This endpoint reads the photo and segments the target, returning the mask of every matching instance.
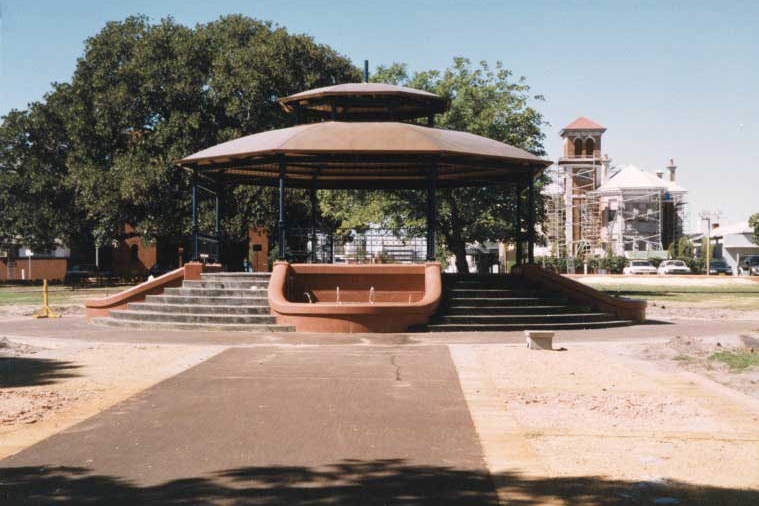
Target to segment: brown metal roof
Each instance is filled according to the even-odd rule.
[[[320,188],[424,187],[430,166],[437,166],[441,186],[470,186],[493,182],[512,182],[539,173],[551,163],[519,148],[469,133],[396,122],[320,122],[250,135],[208,148],[175,162],[183,167],[197,169],[211,179],[233,183],[271,184],[278,179],[280,162],[286,166],[288,186],[311,187],[316,179]]]
[[[601,130],[605,132],[606,128],[594,121],[586,117],[579,117],[571,123],[562,129],[562,131],[573,130]]]
[[[445,112],[449,106],[449,101],[441,96],[422,90],[380,83],[346,83],[304,91],[278,100],[285,111],[292,112],[299,108],[301,112],[323,118],[331,118],[334,111],[336,117],[341,120],[350,119],[360,120],[365,119],[381,119],[390,115],[394,120],[419,118]]]

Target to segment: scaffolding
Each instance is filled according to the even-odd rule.
[[[666,255],[667,248],[675,244],[687,233],[688,217],[687,192],[670,192],[663,188],[620,189],[614,192],[599,192],[596,167],[558,166],[549,169],[548,174],[552,181],[545,192],[546,210],[546,220],[545,235],[550,254],[555,257],[576,257],[581,258],[596,257],[609,253],[634,258]]]

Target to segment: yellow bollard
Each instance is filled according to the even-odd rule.
[[[60,315],[56,314],[49,306],[48,301],[48,288],[47,279],[43,279],[43,307],[37,312],[32,316],[35,318],[60,318]]]

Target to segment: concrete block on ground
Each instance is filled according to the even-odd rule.
[[[527,330],[525,331],[527,346],[529,349],[538,350],[553,350],[552,341],[555,333],[553,331],[537,330]]]

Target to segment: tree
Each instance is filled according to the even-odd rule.
[[[759,213],[754,213],[749,219],[748,224],[749,222],[749,227],[753,229],[753,233],[752,240],[755,244],[759,245]]]
[[[513,79],[511,74],[499,61],[493,70],[485,61],[476,66],[465,58],[455,58],[452,66],[442,72],[434,70],[418,72],[409,77],[406,65],[397,63],[378,68],[372,80],[422,89],[447,97],[451,100],[451,109],[436,120],[437,127],[466,131],[498,140],[527,150],[537,155],[544,155],[542,129],[545,125],[541,114],[529,104],[532,100],[541,101],[542,96],[531,96],[525,78]],[[466,243],[502,240],[513,237],[515,206],[515,195],[511,187],[486,186],[460,189],[444,189],[439,191],[437,231],[447,249],[454,254],[459,272],[468,272],[466,257]],[[402,227],[423,232],[426,214],[426,199],[421,191],[395,191],[391,192],[350,192],[348,196],[326,195],[322,202],[322,213],[350,226],[371,222],[391,227]],[[540,179],[536,193],[536,207],[538,211],[538,222],[544,218],[540,186],[545,181]]]
[[[118,237],[124,224],[130,224],[147,240],[190,232],[189,181],[187,173],[173,166],[172,161],[209,146],[244,135],[286,126],[287,120],[275,99],[304,89],[360,79],[360,73],[348,59],[305,35],[292,34],[270,23],[237,15],[189,28],[169,18],[152,25],[144,16],[133,16],[119,22],[110,22],[98,33],[87,40],[70,84],[57,85],[44,101],[25,111],[10,113],[0,126],[0,167],[3,171],[0,187],[0,201],[5,209],[12,198],[13,216],[2,215],[0,235],[6,240],[17,238],[49,244],[52,238],[93,233],[100,244]],[[226,189],[225,230],[233,239],[244,238],[249,225],[273,226],[272,190],[252,187]],[[303,192],[293,192],[289,211],[304,216]],[[23,199],[27,172],[34,172],[35,190]],[[81,214],[75,233],[63,231],[72,216]],[[200,214],[206,229],[211,229],[211,212]]]
[[[87,41],[85,56],[78,64],[73,80],[80,106],[75,122],[76,151],[71,154],[80,195],[97,221],[115,226],[128,222],[134,224],[142,234],[151,237],[189,232],[187,175],[172,166],[171,161],[203,148],[244,135],[286,126],[287,119],[275,99],[306,88],[359,79],[359,73],[348,60],[305,35],[293,35],[271,24],[241,16],[229,16],[192,30],[168,19],[151,26],[144,17],[132,17],[120,23],[110,23],[99,34]],[[258,188],[228,188],[225,231],[240,238],[249,224],[273,225],[274,219],[269,190]],[[211,213],[206,213],[207,229]],[[294,205],[293,212],[305,206]]]
[[[69,182],[66,161],[68,145],[63,118],[61,112],[65,108],[69,90],[65,85],[57,85],[54,91],[47,95],[45,103],[32,103],[27,111],[14,110],[7,114],[0,129],[0,223],[0,246],[6,247],[20,243],[26,244],[34,251],[40,252],[52,249],[57,240],[68,241],[76,235],[84,215],[73,206],[74,192]]]

